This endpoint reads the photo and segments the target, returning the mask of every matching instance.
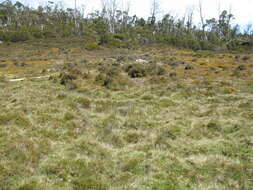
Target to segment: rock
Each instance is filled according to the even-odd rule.
[[[148,61],[141,59],[137,59],[136,62],[141,63],[148,63]]]
[[[59,60],[54,63],[57,65],[64,65],[64,61],[60,60],[59,62]]]

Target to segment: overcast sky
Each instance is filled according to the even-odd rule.
[[[227,10],[231,10],[234,15],[236,19],[233,23],[238,23],[241,25],[245,25],[250,23],[253,24],[253,0],[202,0],[203,12],[205,19],[214,17],[217,18],[219,11],[226,9]],[[195,20],[199,21],[199,17],[198,6],[199,0],[159,0],[160,4],[160,10],[161,14],[171,13],[173,15],[183,16],[188,8],[195,8]],[[150,11],[151,0],[130,0],[130,15],[135,14],[140,17],[145,17],[146,19],[149,15]],[[86,8],[86,12],[91,12],[89,11],[100,9],[100,0],[77,0],[77,4],[80,6],[84,4]],[[31,6],[36,6],[44,3],[48,0],[19,0],[22,2]],[[62,0],[63,4],[67,7],[74,7],[74,0]],[[60,0],[50,0],[56,2],[60,2]]]

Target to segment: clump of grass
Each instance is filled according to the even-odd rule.
[[[86,44],[85,47],[87,50],[91,51],[95,50],[99,50],[102,48],[96,43],[88,43],[90,44]]]
[[[0,66],[0,68],[6,68],[7,66],[7,64],[5,64],[1,63]]]
[[[0,125],[6,125],[13,119],[13,115],[11,114],[7,114],[9,113],[5,114],[0,114]]]
[[[145,100],[149,101],[154,99],[154,96],[150,94],[146,94],[142,96],[141,99],[144,100]]]
[[[46,184],[44,183],[39,182],[39,180],[35,179],[31,179],[33,180],[30,180],[23,182],[23,184],[16,186],[18,187],[12,188],[15,190],[37,190],[46,188]]]
[[[133,131],[131,131],[127,132],[124,136],[124,140],[128,142],[126,143],[136,143],[141,140],[140,137],[140,136],[137,132]]]
[[[70,113],[71,112],[66,112],[64,115],[64,120],[69,121],[69,120],[73,120],[75,118],[74,114]]]
[[[121,164],[121,170],[124,172],[129,172],[133,174],[136,174],[143,175],[145,171],[145,169],[142,163],[144,163],[143,162],[145,155],[143,152],[135,151],[130,152],[126,151],[127,152],[122,152],[120,156]]]
[[[73,181],[74,186],[74,190],[87,189],[87,190],[90,189],[103,190],[107,190],[109,186],[108,185],[108,184],[100,179],[99,179],[95,176],[83,176],[85,177],[81,177]]]
[[[76,76],[68,73],[63,72],[57,77],[50,77],[49,80],[53,80],[53,82],[58,82],[62,85],[66,86],[68,88],[66,89],[73,90],[77,88],[77,86],[74,82],[74,81],[76,78]]]
[[[30,126],[31,124],[30,120],[25,116],[23,115],[18,115],[15,119],[15,124],[20,126],[27,127],[25,126]]]
[[[174,57],[169,57],[171,58],[166,59],[164,63],[164,64],[169,65],[173,67],[174,67],[178,66],[177,59]]]
[[[158,75],[156,76],[165,75],[167,73],[165,68],[163,66],[156,63],[151,63],[148,65],[147,72],[151,75]]]
[[[235,69],[239,71],[246,70],[247,69],[245,65],[240,65]]]
[[[7,82],[7,80],[5,76],[4,75],[0,75],[0,82],[5,83],[3,82]]]
[[[241,59],[244,61],[250,60],[252,58],[249,56],[243,56]]]
[[[211,130],[220,131],[221,129],[220,125],[216,122],[215,121],[211,121],[207,123],[206,127]]]
[[[177,105],[174,101],[168,98],[161,98],[159,101],[159,105],[163,107],[168,107]]]
[[[168,75],[172,78],[174,78],[178,75],[177,74],[176,72],[172,72]]]
[[[68,96],[66,94],[60,93],[62,94],[58,94],[57,97],[58,99],[62,100],[66,98]]]
[[[84,108],[90,108],[91,104],[91,102],[88,98],[80,97],[76,99],[76,102],[82,106]]]
[[[59,77],[60,81],[60,84],[65,85],[67,85],[67,83],[71,83],[69,82],[73,80],[76,79],[76,76],[66,73],[60,73]]]
[[[166,69],[160,65],[156,63],[152,62],[147,64],[138,63],[130,64],[126,64],[124,67],[125,72],[127,72],[130,77],[133,78],[141,78],[149,75],[153,76],[156,75],[158,76],[166,74]]]
[[[188,64],[185,68],[185,70],[193,70],[195,68],[193,66]]]
[[[235,56],[235,60],[239,61],[243,60],[241,61],[247,61],[251,59],[251,57],[247,55],[243,56],[237,55]]]

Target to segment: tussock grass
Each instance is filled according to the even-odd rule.
[[[71,91],[59,82],[51,80],[26,80],[21,82],[5,83],[0,83],[0,104],[1,108],[0,117],[0,190],[35,190],[46,189],[79,190],[83,189],[110,190],[124,190],[128,189],[141,190],[183,190],[224,189],[247,190],[252,189],[252,160],[253,156],[252,143],[252,124],[253,120],[252,99],[253,88],[251,75],[247,74],[248,68],[239,72],[246,72],[241,76],[230,75],[241,63],[236,63],[223,72],[214,75],[209,70],[208,65],[199,65],[205,58],[216,59],[216,55],[206,52],[196,55],[193,68],[185,71],[185,64],[179,64],[175,70],[177,74],[173,80],[169,75],[171,66],[166,63],[161,63],[166,71],[162,76],[147,75],[140,78],[132,78],[127,76],[122,69],[121,65],[105,68],[98,64],[100,58],[109,57],[104,49],[104,53],[90,60],[95,65],[88,65],[78,66],[81,72],[75,72],[77,77],[73,80],[77,85],[77,89]],[[122,75],[131,85],[121,88],[121,84],[117,83],[118,87],[101,85],[95,78],[104,72],[100,69],[105,69],[106,77],[116,82]],[[165,50],[161,51],[153,49],[155,56],[151,53],[148,58],[168,61],[169,57],[163,58]],[[175,50],[173,56],[179,59],[183,56],[188,56],[186,60],[194,60],[195,55]],[[221,62],[227,60],[227,55],[217,62],[210,65],[218,69]],[[84,72],[90,73],[90,78],[81,77]],[[130,59],[120,59],[121,64],[128,60],[134,61]],[[60,73],[54,73],[56,77]]]

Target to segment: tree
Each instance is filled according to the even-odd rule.
[[[225,41],[230,40],[231,28],[231,20],[235,17],[231,14],[230,14],[225,10],[224,10],[219,17],[218,24],[219,34],[220,38],[225,40],[227,40]]]
[[[159,12],[159,4],[160,6],[159,0],[151,0],[151,13],[150,22],[153,27],[156,21],[157,17],[157,16]]]
[[[116,15],[118,7],[119,1],[117,0],[101,0],[102,7],[102,11],[104,15],[108,22],[110,32],[113,33],[115,33],[115,29]]]
[[[204,21],[204,18],[202,10],[202,0],[199,0],[199,10],[201,22],[203,36],[205,41],[206,39],[207,41],[207,36],[205,30],[206,25]]]

